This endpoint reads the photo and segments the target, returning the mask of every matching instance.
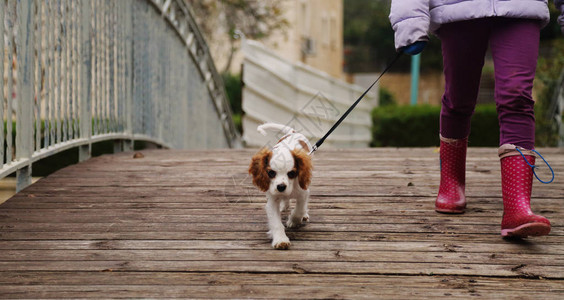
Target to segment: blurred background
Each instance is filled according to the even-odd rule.
[[[242,85],[241,72],[244,56],[236,30],[241,31],[247,38],[261,42],[271,51],[289,62],[306,64],[335,78],[367,88],[383,69],[387,62],[395,55],[393,34],[388,17],[391,0],[286,0],[282,1],[222,0],[188,0],[207,41],[218,70],[222,73],[238,128],[243,131],[242,116],[245,112],[241,105]],[[411,58],[404,55],[382,79],[377,91],[377,103],[371,112],[372,122],[372,135],[371,146],[438,146],[438,121],[442,92],[444,88],[440,41],[432,35],[429,44],[420,56],[419,76],[415,100],[411,95]],[[556,20],[559,13],[550,0],[551,23],[542,30],[540,55],[534,91],[537,121],[537,146],[557,146],[559,139],[555,116],[557,112],[555,92],[563,82],[561,77],[564,64],[564,39]],[[473,121],[470,145],[498,147],[498,128],[493,93],[493,65],[489,53],[483,71],[477,109]]]
[[[106,11],[94,5],[93,16],[106,19],[115,11],[109,4],[124,7],[118,20],[136,20],[145,27],[134,30],[140,37],[129,39],[115,39],[124,45],[126,40],[145,45],[137,47],[140,57],[127,62],[139,64],[134,69],[148,78],[135,78],[138,82],[135,111],[143,120],[157,112],[160,104],[175,115],[142,125],[149,137],[154,124],[161,126],[162,120],[181,119],[178,128],[190,148],[211,148],[227,145],[220,135],[229,127],[230,147],[258,147],[268,144],[256,131],[256,125],[266,122],[275,122],[291,125],[314,141],[321,137],[337,119],[379,75],[395,54],[393,33],[389,20],[390,0],[175,0],[171,1],[141,1],[105,2]],[[353,112],[329,138],[323,147],[436,147],[439,143],[438,135],[440,102],[444,86],[440,40],[431,35],[429,44],[417,60],[403,55]],[[556,21],[558,12],[550,0],[551,22],[541,31],[541,47],[533,94],[536,104],[536,147],[564,146],[564,131],[561,125],[564,102],[564,38]],[[473,117],[469,146],[498,147],[498,122],[493,96],[493,64],[488,54],[483,70],[477,108]],[[35,180],[80,160],[76,148],[53,153],[32,164]],[[17,35],[15,7],[24,2],[2,1],[8,4],[4,13],[4,53],[17,53],[13,41]],[[62,10],[54,8],[60,6],[75,9],[72,1],[36,2],[51,7],[36,11],[42,22],[58,18]],[[4,81],[17,88],[18,69],[16,55],[4,55]],[[193,17],[199,29],[193,32],[183,31],[189,38],[176,36],[173,30],[160,31],[155,24],[176,26]],[[101,139],[91,145],[91,156],[115,152],[116,141]],[[15,179],[13,174],[0,180],[0,202],[14,193]],[[187,74],[202,68],[206,85],[219,88],[208,94],[207,87],[199,82],[191,83]],[[166,57],[163,53],[178,46],[180,59],[169,59],[166,65],[156,59]],[[141,149],[160,146],[137,139],[131,149]],[[49,40],[60,41],[67,27],[59,26],[56,35],[49,35]],[[230,104],[221,106],[224,111],[218,111],[217,103],[224,101],[221,78]],[[167,13],[158,14],[145,7],[167,7]],[[10,98],[5,88],[5,103],[17,103],[16,92]],[[44,53],[61,51],[60,47],[45,48],[46,39],[42,39]],[[13,123],[12,134],[5,139],[14,144],[17,126]],[[12,124],[6,120],[14,117],[11,109],[6,109],[5,127]],[[162,77],[156,72],[162,68],[171,73],[169,77]],[[18,156],[3,155],[7,165]],[[177,100],[185,110],[181,110],[178,103],[170,104],[167,100]],[[71,29],[73,19],[63,22]],[[107,85],[116,83],[109,75]],[[199,66],[189,64],[195,57]],[[180,61],[194,67],[187,69]],[[239,133],[234,135],[233,122]],[[171,75],[174,69],[182,75]],[[47,132],[40,125],[36,130]],[[157,87],[172,93],[162,93]],[[166,15],[169,24],[161,18]],[[220,84],[209,85],[212,81]]]

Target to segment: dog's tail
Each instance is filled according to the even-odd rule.
[[[266,137],[267,133],[267,129],[269,131],[273,131],[280,132],[285,135],[286,134],[293,133],[296,131],[292,128],[281,124],[271,123],[266,123],[257,127],[257,131]]]

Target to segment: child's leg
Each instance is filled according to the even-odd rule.
[[[476,104],[484,58],[488,45],[490,19],[478,19],[466,21],[456,22],[443,25],[439,30],[438,35],[442,43],[442,48],[445,83],[445,90],[442,100],[442,106],[440,118],[440,136],[451,139],[464,139],[470,134],[470,120]]]
[[[495,25],[492,29],[490,44],[494,61],[496,86],[495,95],[500,126],[500,154],[504,211],[501,227],[501,235],[521,237],[547,235],[551,229],[551,223],[545,218],[533,213],[530,206],[533,176],[533,172],[529,164],[534,165],[535,161],[534,153],[528,150],[534,148],[535,131],[534,102],[531,96],[538,55],[540,32],[540,25],[538,21],[523,19],[506,19],[500,18],[495,20]],[[516,151],[516,147],[522,147],[521,151],[524,155]]]
[[[440,131],[441,135],[440,148],[440,184],[438,194],[435,203],[435,210],[444,213],[463,213],[466,207],[465,190],[465,166],[466,160],[467,138],[470,132],[470,120],[474,111],[487,44],[489,31],[488,27],[489,21],[484,19],[459,22],[443,25],[438,33],[442,43],[444,64],[445,90],[442,100],[442,108],[440,118]]]
[[[495,70],[495,96],[500,126],[500,145],[509,144],[520,146],[526,149],[534,149],[535,130],[534,103],[532,97],[532,90],[538,55],[540,32],[540,24],[537,20],[517,19],[497,18],[491,32],[490,43]]]

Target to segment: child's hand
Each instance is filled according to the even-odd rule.
[[[421,53],[425,47],[427,43],[426,41],[418,41],[410,45],[404,47],[400,49],[401,52],[407,54],[411,55],[415,55]]]

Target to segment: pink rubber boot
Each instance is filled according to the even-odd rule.
[[[518,151],[516,151],[514,145],[503,145],[499,151],[501,164],[502,186],[502,190],[504,210],[501,226],[501,235],[504,237],[516,237],[539,236],[547,235],[551,229],[550,221],[541,216],[533,214],[530,207],[533,175],[533,171]],[[520,148],[530,165],[534,165],[535,161],[535,157],[532,151]]]
[[[458,214],[463,213],[466,207],[465,190],[465,172],[467,145],[468,138],[460,139],[448,139],[441,136],[440,149],[440,167],[441,171],[439,192],[435,204],[435,211],[443,213]]]

